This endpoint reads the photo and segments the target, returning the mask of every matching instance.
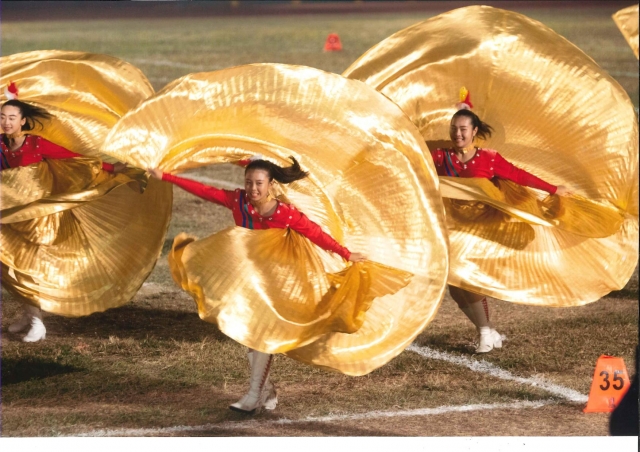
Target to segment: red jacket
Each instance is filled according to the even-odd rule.
[[[472,159],[464,163],[460,162],[456,156],[453,149],[437,149],[431,152],[432,157],[436,166],[437,173],[442,176],[463,177],[478,177],[491,179],[495,177],[512,181],[524,186],[530,187],[542,190],[552,194],[556,193],[557,187],[548,183],[541,179],[523,170],[518,168],[506,160],[497,152],[493,150],[479,148]]]
[[[18,150],[13,151],[9,150],[5,141],[6,139],[4,133],[0,137],[1,157],[1,170],[17,167],[25,166],[42,161],[44,159],[64,159],[78,157],[82,157],[81,154],[74,153],[45,139],[38,136],[30,135],[26,135],[24,142]],[[108,163],[102,162],[103,171],[113,172],[113,165]]]
[[[341,245],[329,235],[322,231],[319,225],[309,219],[292,205],[283,203],[279,201],[275,212],[269,217],[262,217],[246,199],[245,191],[240,189],[234,191],[224,190],[202,184],[195,181],[164,173],[162,180],[170,182],[199,197],[231,209],[236,225],[251,229],[289,228],[303,235],[315,244],[324,249],[335,253],[348,260],[351,254],[349,250]]]

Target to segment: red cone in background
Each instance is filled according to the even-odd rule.
[[[342,50],[342,46],[338,34],[334,33],[330,33],[332,34],[329,34],[326,40],[324,47],[324,51],[338,51]]]

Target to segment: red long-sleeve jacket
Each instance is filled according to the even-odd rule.
[[[225,207],[231,210],[236,225],[251,229],[290,228],[305,236],[313,243],[324,249],[335,253],[348,260],[351,254],[347,248],[342,246],[334,239],[323,231],[320,227],[292,205],[279,202],[275,211],[270,217],[262,217],[247,200],[245,191],[240,189],[232,191],[215,188],[195,181],[164,173],[162,180],[170,182],[197,196]]]
[[[70,151],[39,136],[26,135],[24,142],[18,150],[12,151],[7,147],[4,134],[0,135],[1,161],[1,170],[17,167],[25,166],[42,161],[44,159],[64,159],[78,157],[82,157],[82,155]],[[109,172],[113,172],[114,168],[112,164],[102,162],[102,169]]]
[[[515,166],[506,160],[497,152],[493,150],[479,148],[472,159],[464,163],[460,162],[456,156],[453,149],[437,149],[430,152],[434,161],[438,175],[456,177],[478,177],[491,179],[495,177],[510,180],[524,186],[530,187],[542,190],[552,194],[556,193],[557,187]]]

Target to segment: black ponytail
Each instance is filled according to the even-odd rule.
[[[245,173],[250,170],[258,169],[268,171],[270,182],[273,178],[280,183],[287,184],[307,177],[309,173],[302,170],[297,160],[292,156],[289,157],[293,162],[292,166],[286,167],[281,167],[269,161],[261,159],[251,161],[247,166],[245,170]]]
[[[471,119],[473,129],[474,128],[478,128],[476,135],[483,140],[492,136],[493,129],[490,125],[482,121],[475,113],[470,110],[466,109],[461,109],[456,112],[452,117],[452,121],[457,117],[463,116]]]
[[[43,108],[20,101],[16,99],[11,99],[4,103],[1,107],[10,106],[17,107],[20,111],[22,118],[26,118],[26,122],[21,128],[22,131],[28,131],[33,130],[36,126],[36,124],[43,128],[43,121],[49,121],[53,116]]]

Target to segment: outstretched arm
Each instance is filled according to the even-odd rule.
[[[565,194],[568,192],[565,187],[552,185],[530,173],[517,167],[505,159],[498,153],[495,154],[494,169],[494,173],[496,177],[513,181],[521,185],[538,189],[545,191],[551,194],[555,194],[557,192],[559,187],[562,187],[564,192],[559,194]]]
[[[346,260],[354,262],[358,262],[366,260],[365,256],[359,253],[351,253],[347,248],[342,246],[328,234],[323,231],[320,226],[312,221],[305,215],[297,210],[292,210],[292,218],[289,226],[294,230],[305,236],[312,242],[325,250],[333,252],[341,256]]]
[[[147,169],[153,177],[166,181],[178,186],[186,191],[206,200],[226,207],[230,209],[232,208],[232,196],[230,196],[228,191],[219,189],[215,187],[209,186],[196,181],[172,175],[168,173],[163,173],[161,169],[156,168],[154,169]]]
[[[37,146],[41,156],[45,159],[65,159],[79,157],[83,157],[83,155],[70,151],[63,147],[42,138],[38,138]],[[102,162],[102,169],[108,172],[121,172],[125,165],[126,164],[118,163],[114,165],[106,162]]]

